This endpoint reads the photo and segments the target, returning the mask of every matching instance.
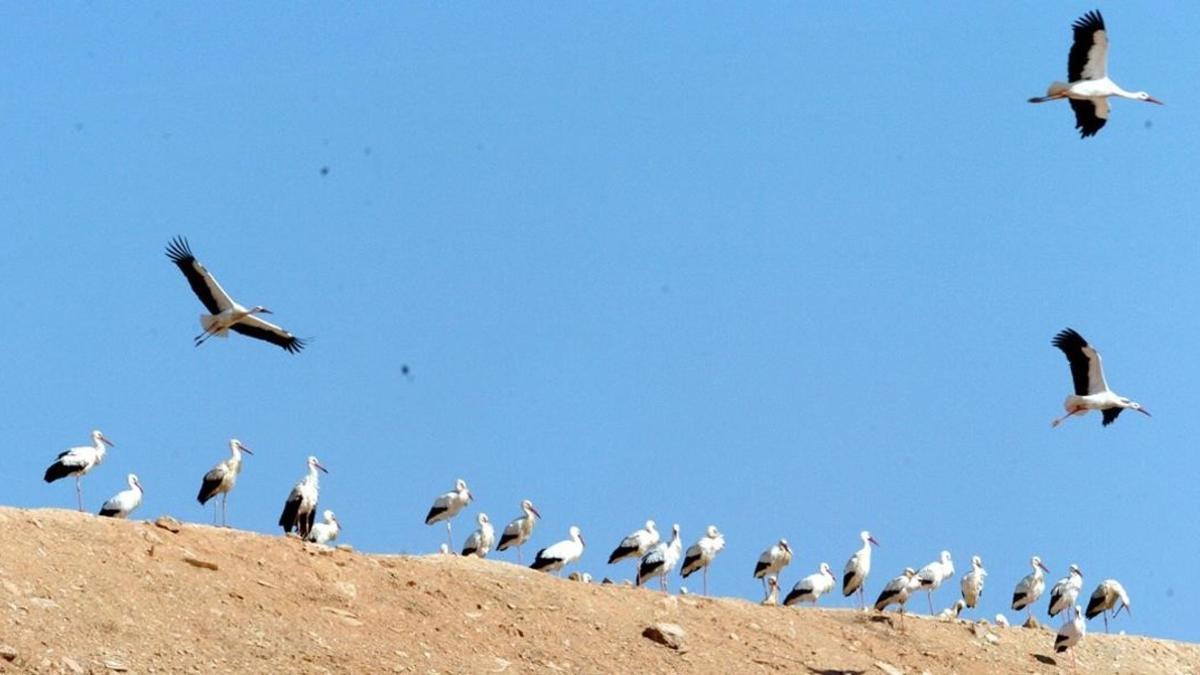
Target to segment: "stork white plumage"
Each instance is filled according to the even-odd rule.
[[[1076,604],[1078,596],[1082,588],[1083,578],[1080,568],[1075,564],[1070,564],[1068,576],[1057,581],[1051,590],[1048,611],[1048,616],[1053,617],[1063,611],[1072,609]],[[1065,615],[1065,619],[1070,619],[1070,615]]]
[[[1151,416],[1139,403],[1118,395],[1109,389],[1104,376],[1100,354],[1077,332],[1069,327],[1057,333],[1051,344],[1063,351],[1069,363],[1074,386],[1074,394],[1068,396],[1064,403],[1066,414],[1052,421],[1052,426],[1057,427],[1070,416],[1086,414],[1090,410],[1100,410],[1102,414],[1102,426],[1112,424],[1124,409],[1131,409],[1146,415]]]
[[[469,504],[473,497],[464,479],[456,479],[455,488],[437,497],[424,520],[427,525],[442,521],[446,521],[448,547],[453,550],[451,527],[451,520]]]
[[[99,511],[99,515],[104,517],[127,518],[131,512],[140,506],[143,500],[144,491],[137,476],[131,473],[127,475],[128,489],[119,492],[104,503]]]
[[[193,291],[210,314],[201,315],[200,320],[203,332],[194,338],[195,345],[199,346],[213,336],[224,338],[232,331],[279,346],[289,353],[297,353],[305,347],[306,341],[298,338],[282,328],[260,318],[258,314],[272,314],[271,310],[259,305],[248,309],[235,301],[228,295],[212,275],[194,256],[186,239],[182,237],[175,237],[167,246],[167,256],[181,270]]]
[[[934,614],[932,599],[932,593],[936,591],[945,580],[954,577],[955,571],[950,552],[943,549],[938,560],[930,563],[920,569],[917,575],[918,589],[927,592],[927,597],[929,601],[930,615]]]
[[[680,527],[675,523],[672,527],[672,539],[668,542],[661,541],[650,548],[640,560],[635,585],[640,587],[648,579],[655,576],[659,577],[661,590],[667,592],[669,587],[668,576],[671,571],[678,562],[682,553],[682,543],[680,537]]]
[[[890,580],[885,586],[878,597],[874,606],[877,611],[884,612],[888,606],[895,604],[899,605],[899,612],[902,621],[906,603],[912,592],[920,587],[920,581],[917,576],[917,572],[910,567],[904,569],[902,574]]]
[[[68,476],[74,476],[76,480],[76,488],[79,512],[83,510],[81,478],[101,463],[106,455],[106,447],[116,447],[98,430],[92,430],[91,435],[94,445],[73,447],[59,454],[54,461],[46,470],[44,476],[44,482],[50,483]]]
[[[702,571],[703,582],[702,589],[703,594],[707,596],[707,572],[708,568],[717,555],[725,547],[725,541],[723,536],[715,525],[709,525],[704,536],[699,539],[696,543],[689,547],[685,555],[681,569],[681,577],[686,578],[696,571]]]
[[[290,491],[278,522],[286,534],[295,531],[303,539],[307,537],[313,526],[319,497],[319,486],[318,471],[329,473],[315,456],[309,456],[306,461],[307,473]]]
[[[1109,116],[1108,98],[1113,96],[1162,105],[1160,101],[1143,91],[1133,92],[1125,91],[1107,76],[1108,37],[1104,21],[1099,11],[1091,11],[1082,16],[1072,24],[1074,39],[1068,58],[1068,82],[1053,82],[1049,87],[1046,96],[1030,98],[1030,103],[1039,103],[1067,98],[1075,115],[1076,125],[1082,138],[1093,136],[1105,125]]]
[[[1128,595],[1122,584],[1113,579],[1105,579],[1097,587],[1090,597],[1086,612],[1086,618],[1090,620],[1100,613],[1104,618],[1105,632],[1108,633],[1108,616],[1107,611],[1116,606],[1116,610],[1111,614],[1114,619],[1123,607],[1126,611],[1131,616],[1131,607]]]
[[[961,581],[961,592],[965,608],[974,608],[982,594],[987,574],[980,556],[974,555],[971,562],[971,570],[964,575]]]
[[[521,502],[522,515],[507,524],[497,545],[497,551],[506,551],[511,545],[516,547],[518,564],[521,564],[521,546],[531,537],[536,521],[540,518],[540,514],[530,500],[526,499]]]
[[[559,572],[559,577],[564,567],[579,560],[584,552],[585,542],[579,527],[572,525],[569,529],[569,538],[554,544],[539,551],[530,567],[536,570],[543,570],[547,572]]]
[[[779,585],[777,577],[773,575],[770,575],[765,578],[766,587],[764,599],[759,603],[765,606],[774,606],[778,604]]]
[[[1019,581],[1013,592],[1011,608],[1018,611],[1026,608],[1031,623],[1033,618],[1031,607],[1043,593],[1045,584],[1044,573],[1050,572],[1042,562],[1039,556],[1031,556],[1030,563],[1033,571]]]
[[[643,527],[624,537],[610,555],[608,559],[608,564],[614,564],[622,560],[629,559],[634,560],[635,576],[640,559],[649,549],[660,541],[660,534],[656,527],[656,523],[652,520],[647,520]]]
[[[1056,653],[1061,653],[1075,646],[1082,640],[1086,633],[1086,624],[1081,615],[1081,607],[1075,606],[1073,619],[1061,626],[1056,636],[1054,646]],[[1072,649],[1072,664],[1074,669],[1076,665],[1075,653]]]
[[[476,519],[478,528],[469,535],[462,550],[462,556],[475,556],[484,559],[490,551],[495,541],[494,529],[487,514],[480,512]]]
[[[1003,628],[1007,628],[1011,626],[1005,615],[1001,613],[997,613],[994,618],[994,621],[997,626]]]
[[[197,499],[202,506],[218,494],[222,496],[221,511],[221,522],[222,526],[227,526],[227,504],[228,494],[234,487],[242,466],[242,453],[253,454],[251,450],[235,438],[229,441],[231,456],[218,464],[204,475]],[[216,508],[214,504],[214,525],[216,522]]]
[[[328,509],[323,512],[323,521],[313,525],[306,537],[306,541],[322,545],[326,545],[337,538],[340,533],[340,523],[333,511]]]
[[[766,577],[777,576],[779,572],[791,562],[793,555],[791,548],[786,539],[781,538],[778,542],[763,552],[758,558],[753,574],[754,578],[763,579],[765,589]]]
[[[871,545],[880,546],[869,531],[864,530],[859,534],[862,541],[862,547],[851,556],[844,567],[843,574],[843,596],[848,597],[856,591],[859,597],[860,609],[865,610],[864,584],[870,574],[871,564]]]
[[[939,613],[938,618],[944,620],[950,620],[958,618],[963,610],[967,607],[966,601],[960,598],[950,607],[943,610]]]
[[[836,580],[827,562],[821,562],[817,573],[809,575],[797,582],[784,600],[784,605],[790,606],[804,602],[810,602],[815,605],[821,596],[835,588]]]

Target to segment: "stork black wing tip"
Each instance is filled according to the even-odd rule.
[[[170,240],[166,249],[166,253],[167,257],[177,264],[190,259],[194,260],[194,256],[191,250],[187,238],[181,235],[177,235]]]
[[[1092,10],[1087,12],[1072,24],[1072,29],[1095,29],[1104,30],[1105,26],[1103,18],[1099,10]]]

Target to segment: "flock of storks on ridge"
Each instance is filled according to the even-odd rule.
[[[1074,37],[1068,60],[1068,82],[1051,84],[1047,96],[1030,99],[1031,103],[1068,99],[1082,137],[1094,135],[1108,120],[1110,95],[1160,104],[1145,92],[1126,93],[1106,76],[1107,36],[1102,16],[1094,10],[1073,23]],[[208,313],[200,316],[202,332],[193,339],[197,347],[213,337],[227,338],[229,331],[271,343],[295,355],[306,346],[306,342],[260,316],[273,313],[262,305],[247,308],[233,300],[193,254],[186,240],[178,236],[167,245],[167,257],[179,268]],[[657,577],[663,590],[668,591],[668,574],[679,565],[682,578],[701,570],[707,594],[707,569],[724,546],[724,536],[714,525],[693,545],[683,552],[679,525],[673,525],[670,541],[662,540],[653,520],[620,541],[607,560],[609,564],[635,560],[635,585]],[[1104,378],[1100,355],[1080,334],[1068,327],[1054,337],[1051,344],[1066,354],[1075,390],[1064,402],[1065,414],[1051,422],[1056,427],[1068,418],[1098,409],[1106,427],[1127,409],[1150,415],[1141,405],[1112,391]],[[1088,620],[1103,614],[1107,631],[1108,610],[1130,609],[1129,595],[1117,580],[1105,579],[1092,593],[1085,612],[1076,602],[1084,581],[1079,566],[1071,564],[1068,575],[1052,586],[1047,614],[1066,618],[1056,637],[1055,648],[1059,653],[1077,644],[1085,632],[1084,615]],[[333,511],[325,510],[322,523],[315,522],[319,490],[318,472],[328,472],[316,457],[306,459],[307,472],[288,494],[278,523],[285,532],[322,545],[337,539],[340,526]],[[931,615],[934,611],[932,594],[956,572],[950,553],[944,550],[938,559],[916,570],[910,567],[886,583],[873,606],[880,611],[897,604],[901,617],[911,593],[926,591]],[[493,547],[500,552],[514,547],[520,564],[520,547],[530,539],[540,514],[529,499],[521,503],[522,514],[505,527],[498,541],[487,514],[477,514],[478,527],[465,541],[461,555],[486,557]],[[92,432],[93,445],[72,448],[60,454],[43,475],[47,483],[73,475],[80,509],[84,510],[80,478],[101,463],[112,442],[98,430]],[[230,456],[204,474],[197,500],[203,505],[220,495],[221,522],[225,525],[228,497],[242,468],[242,453],[253,454],[240,440],[230,440]],[[765,604],[777,604],[780,572],[791,562],[792,552],[787,540],[781,539],[761,554],[752,574],[764,582]],[[559,572],[582,557],[585,544],[580,528],[571,525],[567,539],[538,550],[531,568]],[[872,534],[861,532],[862,545],[843,566],[842,593],[846,598],[856,593],[865,610],[865,585],[871,570]],[[436,498],[424,522],[446,522],[448,542],[442,552],[452,550],[451,522],[473,499],[465,481],[459,478],[454,489]],[[785,597],[783,604],[815,603],[838,584],[831,567],[823,561],[818,571],[799,580]],[[1017,583],[1012,598],[1011,609],[1029,611],[1044,592],[1046,567],[1038,556],[1030,558],[1031,572]],[[979,556],[973,556],[970,571],[961,578],[961,598],[939,616],[956,618],[964,609],[976,607],[987,575]],[[103,503],[99,515],[125,518],[142,503],[143,488],[137,475],[128,474],[128,488]],[[590,575],[575,572],[571,578],[590,580]],[[1007,624],[1002,614],[996,621]]]

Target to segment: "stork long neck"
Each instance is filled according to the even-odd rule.
[[[101,463],[106,455],[107,449],[105,445],[101,440],[97,439],[94,444],[96,459],[96,464]]]
[[[310,464],[307,475],[305,479],[307,483],[315,489],[319,486],[319,480],[318,471],[315,466]]]

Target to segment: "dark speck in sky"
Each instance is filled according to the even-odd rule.
[[[401,374],[408,379],[412,379],[411,370],[408,364],[403,364],[401,367]]]
[[[328,166],[323,166],[320,170],[320,175],[325,176],[329,174],[330,170]]]

